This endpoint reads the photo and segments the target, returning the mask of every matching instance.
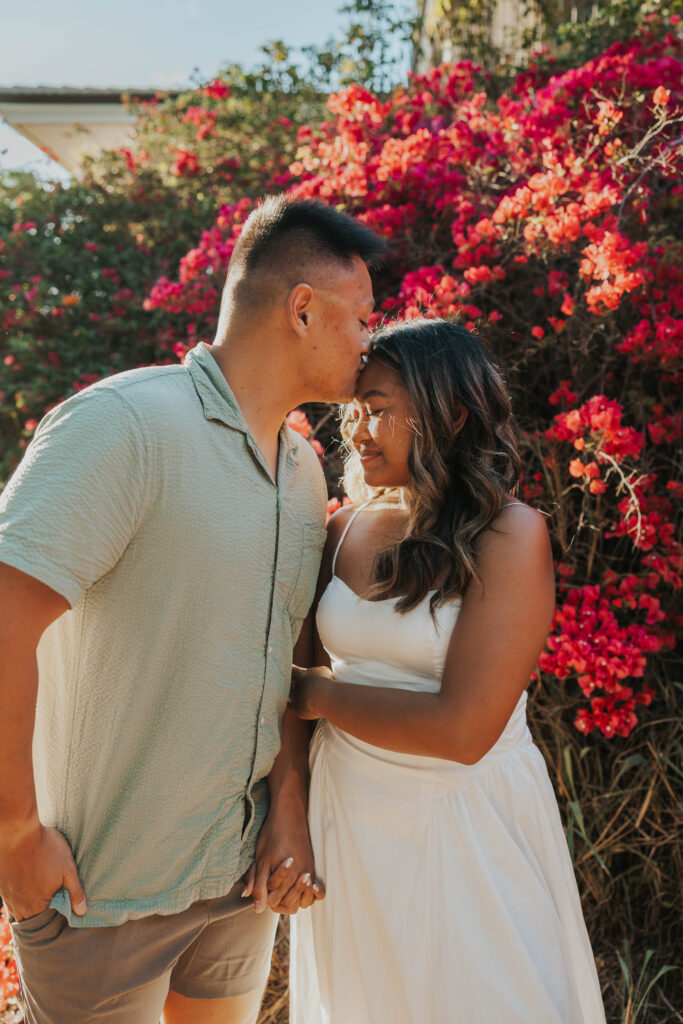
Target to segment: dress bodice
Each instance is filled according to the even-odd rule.
[[[440,607],[434,619],[429,611],[430,593],[415,609],[403,614],[396,611],[397,597],[373,602],[357,596],[340,577],[334,574],[319,603],[316,622],[321,641],[330,655],[334,675],[339,681],[435,692],[440,689],[448,644],[460,609],[460,601],[454,601]]]

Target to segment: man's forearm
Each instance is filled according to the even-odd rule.
[[[311,731],[311,724],[298,718],[293,708],[288,706],[284,712],[281,730],[281,748],[268,777],[268,782],[271,802],[286,799],[300,805],[303,811],[307,809],[309,775],[308,762],[308,754]]]
[[[32,747],[38,686],[37,646],[45,629],[69,607],[66,599],[36,579],[0,561],[0,726],[2,733],[0,744],[0,776],[3,782],[0,792],[0,828],[18,830],[24,825],[34,827],[38,822],[32,758]]]
[[[0,792],[0,830],[14,830],[35,826],[38,820],[32,758],[32,744],[38,683],[38,672],[35,651],[17,650],[16,641],[0,631],[0,641],[3,651],[0,673],[0,719],[2,730],[2,740],[0,744],[0,776],[4,780]]]
[[[307,809],[309,776],[308,755],[312,725],[300,719],[289,705],[284,712],[281,729],[281,748],[268,778],[271,801],[284,797],[288,797],[300,803],[304,811]],[[304,622],[293,652],[293,663],[306,668],[313,664],[313,616],[310,612]]]

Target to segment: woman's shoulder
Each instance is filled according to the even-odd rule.
[[[495,559],[504,554],[518,563],[531,558],[546,559],[551,547],[547,523],[548,515],[520,501],[511,498],[503,507],[490,528],[481,535],[480,551],[485,557]]]
[[[335,511],[329,518],[326,525],[327,534],[327,538],[325,547],[327,552],[334,551],[339,544],[342,535],[351,518],[357,510],[357,507],[352,504],[346,504]]]
[[[329,517],[326,526],[328,534],[333,534],[341,531],[357,509],[354,504],[348,503],[335,510]]]
[[[503,505],[498,515],[495,520],[496,525],[503,523],[520,523],[518,524],[529,523],[546,524],[549,517],[548,513],[538,509],[536,509],[513,497],[509,497]]]

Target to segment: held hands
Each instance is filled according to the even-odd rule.
[[[253,896],[255,912],[260,913],[268,907],[276,913],[295,914],[300,909],[305,909],[325,896],[324,888],[314,875],[314,858],[304,811],[300,813],[283,813],[276,808],[270,811],[258,837],[254,862],[247,871],[242,897]]]
[[[324,698],[334,677],[330,669],[324,666],[308,669],[303,669],[293,665],[292,674],[292,690],[290,700],[298,716],[305,720],[313,720],[324,717]]]
[[[0,893],[9,912],[15,920],[20,921],[38,914],[48,907],[55,893],[63,887],[68,891],[73,912],[82,917],[87,911],[86,897],[78,876],[76,865],[69,845],[64,837],[57,829],[47,828],[38,822],[25,829],[15,829],[10,837],[0,832]]]

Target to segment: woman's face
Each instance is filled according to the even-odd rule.
[[[379,360],[371,358],[367,366],[360,375],[350,412],[352,421],[350,435],[351,442],[360,456],[366,484],[372,487],[406,487],[410,482],[408,458],[412,445],[414,430],[411,424],[411,412],[407,391],[396,374]]]

